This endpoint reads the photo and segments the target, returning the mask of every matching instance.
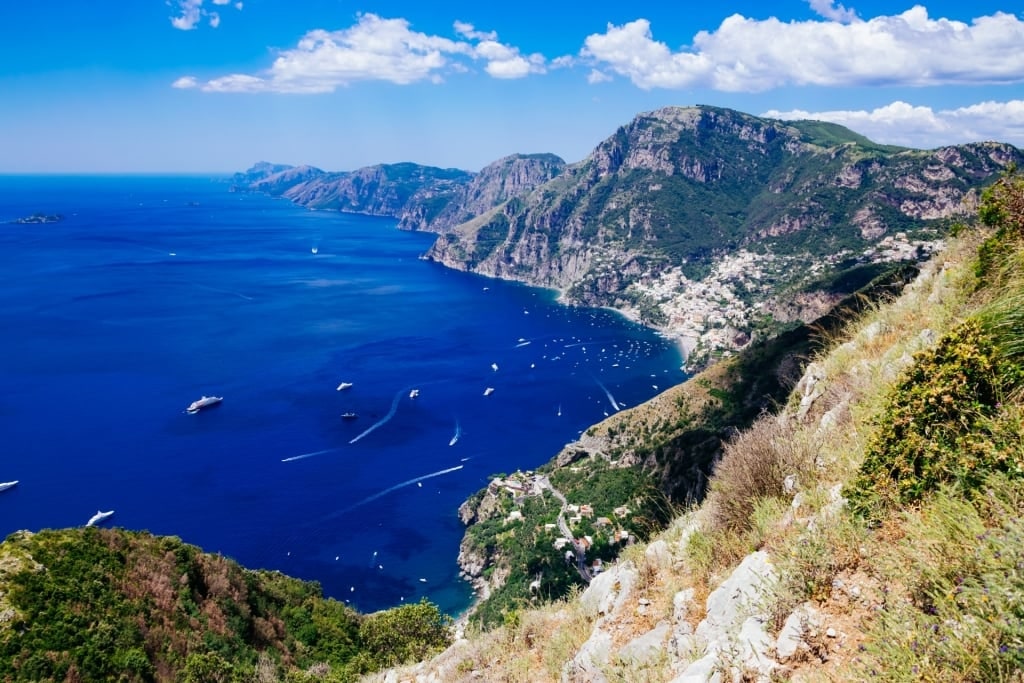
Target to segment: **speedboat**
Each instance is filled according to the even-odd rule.
[[[342,414],[341,413],[341,418],[343,419],[350,420],[355,419],[359,416],[356,413],[352,412],[347,412]]]
[[[93,526],[109,518],[114,514],[114,510],[104,512],[98,510],[97,513],[90,518],[85,526]]]
[[[336,390],[338,391],[342,391],[350,388],[354,385],[350,382],[342,382],[337,386]]]
[[[492,387],[487,387],[484,392],[483,394],[484,396],[488,396],[492,394],[494,392],[494,388]]]
[[[409,399],[414,399],[418,397],[419,395],[419,389],[412,389],[409,394]]]
[[[189,414],[194,414],[205,408],[216,405],[223,401],[223,397],[207,396],[204,395],[198,400],[191,403],[186,410]]]
[[[0,492],[11,488],[18,484],[18,480],[13,480],[15,481],[0,483]]]

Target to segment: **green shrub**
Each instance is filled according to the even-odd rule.
[[[977,488],[989,473],[1002,471],[1019,477],[1023,473],[1019,450],[1014,452],[1015,435],[1007,432],[1002,414],[1003,402],[1013,389],[1021,385],[1024,374],[1022,367],[1001,354],[991,335],[983,329],[977,320],[969,319],[941,339],[935,349],[921,352],[888,398],[856,478],[847,488],[846,493],[854,509],[871,517],[877,513],[880,505],[914,502],[943,483],[956,483],[968,492]]]
[[[377,669],[412,661],[418,661],[444,649],[450,642],[450,618],[442,614],[435,605],[424,599],[418,603],[405,605],[367,616],[360,625],[359,636],[364,647],[369,653]]]

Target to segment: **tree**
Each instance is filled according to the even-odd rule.
[[[441,613],[435,605],[424,599],[418,603],[406,605],[367,616],[360,626],[360,639],[365,649],[369,651],[380,669],[410,661],[418,661],[447,647],[451,640],[450,633],[451,618]]]

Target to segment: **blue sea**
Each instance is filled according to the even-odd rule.
[[[639,403],[684,378],[675,345],[609,311],[562,306],[553,292],[461,273],[420,259],[434,236],[398,231],[395,220],[302,209],[284,200],[231,191],[223,177],[0,177],[0,480],[21,482],[0,495],[0,538],[16,530],[81,526],[99,509],[116,512],[105,524],[175,536],[253,568],[273,569],[321,583],[326,593],[368,612],[427,597],[453,615],[468,606],[472,596],[455,563],[463,530],[456,508],[494,474],[537,467],[605,415]],[[221,405],[190,415],[184,408],[204,394],[225,397]],[[44,224],[6,223],[36,213],[64,215],[63,222]]]

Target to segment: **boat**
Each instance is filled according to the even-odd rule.
[[[11,488],[18,484],[18,480],[8,482],[0,483],[0,492]]]
[[[347,390],[353,386],[353,383],[349,382],[342,382],[337,386],[336,390],[339,391]]]
[[[414,399],[418,397],[419,395],[419,389],[412,389],[409,394],[409,399]]]
[[[355,419],[359,416],[355,413],[353,412],[348,412],[341,414],[341,418],[348,420]]]
[[[223,401],[223,397],[207,396],[204,395],[198,400],[191,403],[186,410],[189,414],[194,414],[205,408],[216,405]]]
[[[492,394],[495,388],[491,387],[487,387],[484,392],[483,394],[484,396],[488,396]]]
[[[85,526],[93,526],[109,518],[114,514],[114,510],[104,512],[98,510],[97,513],[90,518]]]
[[[315,246],[311,248],[311,253],[315,255],[318,253],[318,247]]]

